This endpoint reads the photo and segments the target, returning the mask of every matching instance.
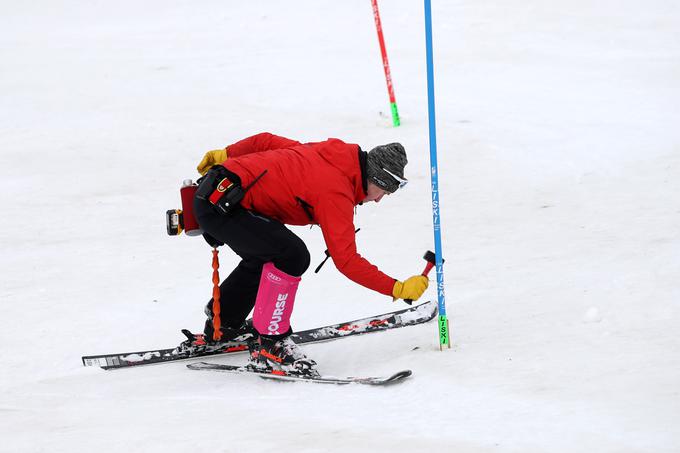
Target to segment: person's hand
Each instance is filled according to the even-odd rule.
[[[393,288],[392,294],[395,299],[402,299],[406,300],[409,299],[413,301],[419,299],[428,287],[429,283],[428,278],[422,275],[417,275],[409,278],[403,282],[396,281]]]
[[[221,149],[209,151],[205,154],[203,158],[197,167],[198,172],[203,175],[213,166],[218,164],[222,164],[227,158],[227,149]]]

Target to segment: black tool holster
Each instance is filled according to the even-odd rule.
[[[237,207],[245,195],[245,191],[242,186],[240,177],[227,169],[222,165],[215,165],[201,178],[197,181],[199,185],[196,192],[195,197],[199,199],[207,201],[215,207],[219,213],[227,214]]]

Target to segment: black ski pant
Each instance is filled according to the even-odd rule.
[[[203,231],[231,248],[242,260],[220,286],[220,318],[222,327],[239,328],[254,307],[263,265],[267,262],[272,262],[280,270],[292,276],[301,276],[310,265],[310,257],[307,247],[301,239],[280,222],[257,213],[238,206],[228,214],[219,213],[207,200],[194,199],[195,215]],[[206,334],[212,335],[212,323],[208,322],[206,326]],[[207,307],[212,308],[212,298]]]

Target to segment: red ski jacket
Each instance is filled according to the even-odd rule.
[[[242,207],[264,214],[285,224],[298,225],[319,224],[330,254],[338,270],[353,281],[383,294],[391,296],[395,281],[357,253],[353,220],[354,209],[366,196],[359,157],[360,149],[357,144],[348,144],[338,139],[331,138],[322,142],[305,144],[268,133],[260,133],[226,147],[228,159],[222,164],[241,178],[244,188],[267,169],[266,174],[249,189],[241,203]]]

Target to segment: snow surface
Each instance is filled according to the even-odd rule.
[[[308,142],[336,136],[365,148],[397,139],[409,150],[408,189],[357,211],[359,251],[391,275],[402,279],[423,269],[422,253],[432,246],[423,19],[421,1],[383,0],[380,8],[403,126],[393,129],[369,0],[275,2],[40,0],[3,3],[0,18],[0,188],[2,195],[0,431],[1,452],[282,452],[425,452],[680,452],[680,51],[680,3],[675,0],[577,0],[435,1],[433,7],[439,155],[446,291],[454,348],[439,352],[435,324],[306,347],[324,372],[335,375],[380,374],[411,367],[414,377],[391,388],[335,387],[265,382],[255,378],[188,371],[182,363],[111,372],[81,367],[80,355],[167,347],[181,340],[180,328],[200,329],[211,288],[210,249],[199,239],[165,235],[164,210],[179,206],[179,187],[205,153],[257,132],[269,131]],[[320,274],[307,273],[300,290],[293,321],[299,329],[380,313],[405,306],[352,284],[328,264]],[[318,229],[293,228],[308,244],[315,267],[326,249]],[[228,249],[221,252],[223,273],[237,262]],[[237,364],[245,357],[210,359]]]

